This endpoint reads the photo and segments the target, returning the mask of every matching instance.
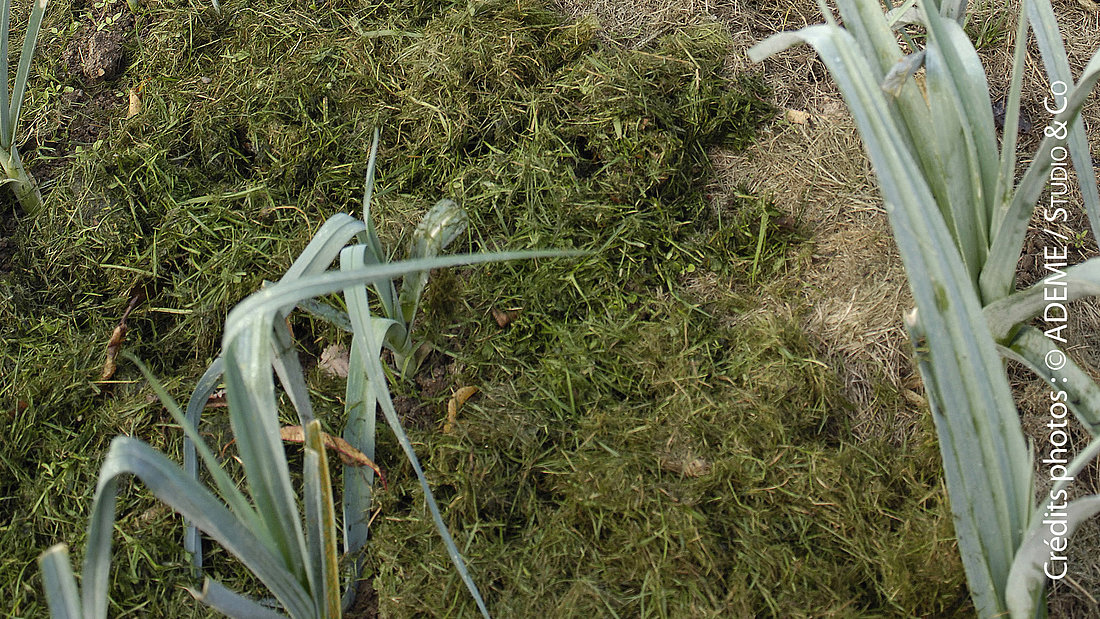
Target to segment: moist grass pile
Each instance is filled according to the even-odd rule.
[[[853,442],[843,387],[799,328],[798,274],[813,253],[805,229],[746,191],[706,196],[711,148],[743,148],[772,113],[759,81],[722,73],[730,41],[717,25],[690,27],[629,51],[600,42],[594,21],[568,22],[530,1],[484,3],[261,0],[214,10],[198,3],[149,1],[132,15],[122,2],[52,4],[26,109],[34,146],[23,155],[48,194],[44,213],[4,226],[0,260],[0,416],[8,433],[0,454],[0,545],[0,591],[18,617],[44,613],[34,557],[60,539],[80,549],[98,463],[111,436],[131,433],[172,454],[179,451],[180,434],[131,366],[99,383],[106,341],[132,300],[127,346],[182,398],[217,350],[227,308],[285,269],[328,215],[357,206],[373,127],[383,127],[375,206],[384,243],[397,249],[425,210],[443,196],[457,200],[470,214],[469,250],[567,248],[590,252],[577,260],[501,264],[433,275],[419,332],[435,349],[415,381],[397,385],[398,402],[444,514],[490,607],[500,616],[699,616],[860,614],[939,615],[960,611],[967,603],[929,423],[915,443]],[[382,616],[469,615],[475,608],[449,564],[395,443],[381,442],[377,460],[388,471],[368,545],[366,598]],[[179,521],[136,487],[120,496],[112,614],[203,615],[177,586],[188,582]],[[308,367],[344,335],[301,316],[292,322]],[[91,73],[78,63],[90,37],[104,29],[117,33],[117,70]],[[319,415],[338,424],[342,386],[317,366],[310,373],[314,397],[332,404]],[[442,430],[450,394],[464,385],[479,387],[448,433]],[[247,575],[215,553],[215,576],[247,590]],[[199,431],[228,443],[227,422],[212,408]],[[779,311],[759,305],[762,285],[789,296],[791,304]]]

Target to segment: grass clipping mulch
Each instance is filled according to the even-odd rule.
[[[293,0],[261,0],[224,14],[166,7],[139,27],[141,43],[120,83],[82,88],[141,88],[142,109],[128,119],[125,97],[106,115],[92,145],[59,174],[50,212],[33,222],[1,284],[0,320],[4,370],[15,376],[8,394],[27,395],[5,453],[6,490],[18,500],[0,503],[0,546],[19,549],[0,563],[0,590],[23,615],[43,610],[24,574],[37,552],[62,538],[79,547],[98,458],[111,434],[125,431],[171,451],[179,440],[124,365],[111,392],[93,399],[88,384],[102,367],[102,347],[135,289],[149,297],[128,319],[127,346],[182,393],[216,352],[222,321],[230,305],[285,269],[320,220],[359,203],[371,130],[383,126],[376,213],[386,245],[396,247],[428,204],[452,196],[471,213],[466,249],[556,247],[588,250],[582,259],[505,264],[437,274],[427,293],[422,334],[454,360],[451,381],[480,388],[447,434],[427,424],[410,431],[451,526],[488,601],[498,615],[749,616],[865,612],[940,616],[966,602],[932,442],[851,441],[849,406],[835,372],[821,362],[791,312],[759,312],[759,283],[798,272],[805,236],[764,201],[742,194],[708,201],[709,149],[745,147],[770,111],[758,81],[722,77],[730,40],[718,25],[690,28],[626,52],[606,47],[591,21],[568,22],[530,2],[333,3],[326,12]],[[368,574],[384,616],[465,614],[473,605],[440,548],[415,481],[387,438],[375,458],[389,475],[367,549]],[[189,573],[179,551],[178,522],[138,491],[120,500],[120,531],[142,531],[117,558],[112,593],[119,606],[173,617],[190,612],[178,587]],[[48,118],[92,117],[44,96],[36,101],[41,144],[72,138],[72,127]],[[307,357],[341,336],[335,330],[295,317]],[[210,562],[219,578],[248,590],[248,577],[214,550]],[[444,409],[446,399],[398,383],[399,394]],[[324,401],[318,414],[339,428],[338,403]],[[223,437],[225,421],[209,414],[201,431]],[[317,371],[316,393],[341,393]],[[494,307],[515,313],[506,327],[491,318]],[[42,461],[65,463],[43,476]]]
[[[402,188],[417,186],[427,177],[448,179],[473,204],[489,194],[469,194],[489,179],[500,192],[491,199],[494,209],[524,205],[538,195],[543,202],[567,204],[578,199],[601,203],[607,216],[666,195],[698,195],[698,188],[688,185],[709,167],[704,147],[718,143],[737,148],[747,145],[768,106],[759,97],[760,85],[738,88],[717,76],[728,41],[718,28],[692,30],[663,40],[652,50],[620,53],[595,47],[593,22],[565,23],[552,14],[521,4],[488,4],[471,13],[455,12],[429,23],[421,37],[403,50],[387,87],[398,101],[388,138],[407,154],[396,162],[402,169],[398,181]],[[569,210],[561,213],[563,228],[586,225],[586,221],[570,221]]]

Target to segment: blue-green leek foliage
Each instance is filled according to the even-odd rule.
[[[3,183],[10,185],[25,214],[32,215],[40,211],[44,201],[35,180],[24,167],[16,146],[20,116],[32,59],[46,6],[46,0],[34,0],[10,96],[8,88],[8,58],[11,5],[10,0],[0,0],[0,60],[3,64],[3,78],[0,82],[0,166],[4,173]]]
[[[401,370],[408,372],[415,347],[409,334],[429,269],[516,259],[561,256],[566,252],[508,252],[444,256],[437,255],[465,227],[465,213],[449,200],[435,205],[414,233],[408,261],[388,262],[370,220],[370,201],[378,135],[370,157],[363,221],[342,214],[329,219],[282,278],[245,299],[228,314],[222,354],[199,380],[185,414],[135,358],[186,437],[184,468],[135,438],[115,438],[102,468],[94,502],[80,586],[76,582],[63,544],[49,549],[39,559],[53,617],[105,619],[115,499],[120,476],[138,476],[155,495],[186,518],[189,526],[184,542],[197,573],[202,570],[200,530],[238,558],[269,589],[277,604],[260,604],[207,577],[194,597],[232,617],[336,618],[353,600],[368,532],[373,471],[345,466],[343,477],[343,551],[353,557],[346,578],[340,574],[336,515],[319,420],[315,417],[286,317],[301,304],[352,332],[343,438],[365,455],[373,459],[376,412],[379,408],[419,479],[428,508],[455,567],[483,616],[490,616],[485,603],[445,525],[415,453],[393,406],[381,357],[383,347],[391,348]],[[231,425],[247,484],[247,497],[227,474],[197,431],[200,413],[220,380],[224,384]],[[294,492],[276,413],[278,400],[273,373],[296,412],[305,435],[303,518]],[[341,292],[348,311],[341,312],[315,299]],[[200,459],[214,482],[217,495],[196,479]],[[382,314],[375,314],[368,298],[368,286],[375,291]],[[339,256],[339,270],[328,269]],[[394,282],[401,277],[400,293]]]
[[[1057,147],[1070,152],[1094,235],[1100,224],[1100,197],[1079,112],[1100,75],[1100,54],[1094,55],[1077,81],[1072,78],[1050,0],[1023,0],[1017,25],[1015,54],[1002,141],[998,142],[986,74],[963,28],[966,0],[909,0],[885,14],[878,0],[836,0],[844,25],[840,27],[827,6],[819,0],[827,23],[775,35],[748,51],[756,62],[801,42],[813,46],[836,81],[852,113],[875,170],[917,308],[906,319],[937,430],[959,547],[978,616],[1036,617],[1045,615],[1044,594],[1052,531],[1042,523],[1049,504],[1034,505],[1032,459],[1004,371],[1003,356],[1021,361],[1046,380],[1057,379],[1069,407],[1094,437],[1100,432],[1100,389],[1071,358],[1057,372],[1046,366],[1047,354],[1061,354],[1056,343],[1026,323],[1044,310],[1043,285],[1016,291],[1015,271],[1031,215],[1048,179]],[[1022,178],[1016,181],[1016,141],[1028,29],[1033,32],[1051,83],[1065,83],[1064,106],[1050,122],[1066,130],[1048,132]],[[1065,271],[1070,300],[1100,292],[1100,263],[1095,258]],[[1082,520],[1100,511],[1100,495],[1074,499],[1062,509],[1067,538]],[[1064,477],[1071,478],[1096,456],[1100,446],[1096,439],[1068,465]],[[1050,491],[1052,499],[1066,490],[1067,481],[1058,481]],[[908,32],[922,29],[923,48]],[[923,66],[924,89],[913,76]]]

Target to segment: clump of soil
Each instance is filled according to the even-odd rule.
[[[88,79],[94,81],[99,79],[108,80],[112,79],[118,75],[122,66],[123,52],[122,46],[123,36],[120,32],[109,30],[98,30],[90,35],[87,40],[86,53],[80,58],[84,76]]]
[[[63,96],[63,102],[72,112],[72,120],[67,125],[68,140],[75,144],[90,144],[105,136],[109,127],[109,117],[119,110],[122,100],[116,93],[106,90],[102,90],[93,93],[83,89],[77,89]]]
[[[134,17],[123,0],[114,0],[101,4],[96,4],[85,14],[82,27],[70,41],[63,53],[64,64],[71,76],[81,78],[88,83],[113,80],[119,76],[125,69],[123,44],[128,33],[134,28]]]

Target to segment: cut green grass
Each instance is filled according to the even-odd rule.
[[[423,431],[442,498],[450,495],[455,524],[474,536],[478,563],[502,615],[741,616],[765,614],[791,616],[849,612],[893,615],[949,613],[964,592],[958,560],[942,561],[950,549],[951,525],[938,489],[935,446],[930,443],[898,449],[885,443],[850,445],[847,411],[834,376],[814,359],[811,345],[786,319],[761,316],[725,328],[670,299],[642,302],[634,319],[618,324],[595,313],[556,332],[556,347],[536,355],[509,350],[532,328],[552,328],[543,316],[529,316],[507,333],[490,336],[497,346],[458,358],[469,368],[485,368],[465,381],[483,386],[485,396],[464,415],[458,439]],[[430,524],[413,502],[412,486],[402,483],[386,494],[376,529],[374,564],[385,577],[379,581],[383,613],[406,617],[436,609],[437,569],[410,559],[422,552],[440,552],[429,538]]]
[[[266,0],[248,6],[225,3],[220,16],[204,5],[156,4],[139,16],[128,72],[115,83],[88,87],[63,76],[57,41],[40,57],[53,81],[27,101],[43,144],[68,139],[69,120],[101,118],[57,94],[77,85],[93,98],[140,87],[143,112],[127,121],[122,100],[105,118],[100,146],[88,143],[52,181],[51,207],[16,234],[10,268],[0,273],[0,368],[14,379],[0,386],[0,412],[12,411],[11,438],[0,452],[6,499],[0,503],[0,543],[17,550],[0,558],[0,590],[19,617],[44,613],[32,561],[39,551],[62,539],[80,549],[95,472],[113,434],[133,434],[178,459],[180,435],[130,370],[112,386],[94,386],[106,341],[134,292],[150,297],[131,317],[128,345],[181,398],[216,353],[225,314],[233,304],[285,269],[324,219],[359,204],[372,127],[384,127],[376,200],[383,245],[404,249],[411,226],[438,199],[452,197],[470,212],[470,231],[455,251],[569,246],[592,253],[584,259],[495,265],[435,274],[425,296],[423,332],[437,350],[413,384],[399,387],[413,421],[410,433],[445,515],[494,615],[707,616],[821,614],[940,615],[961,610],[963,574],[955,557],[930,427],[910,446],[848,441],[848,407],[834,378],[797,327],[800,306],[772,317],[758,304],[762,286],[796,273],[811,251],[804,234],[760,199],[704,197],[711,147],[744,147],[770,112],[758,81],[722,77],[729,41],[717,27],[693,28],[632,52],[597,44],[593,23],[568,23],[530,3],[394,3],[338,2],[321,12],[302,2]],[[434,537],[411,470],[400,463],[397,443],[381,441],[376,458],[389,477],[365,557],[383,616],[470,614],[476,609]],[[137,489],[120,501],[111,615],[126,609],[168,617],[204,615],[187,602],[188,562],[178,551],[180,522]],[[291,320],[307,361],[344,336],[312,318]],[[316,368],[308,376],[322,416],[340,425],[342,388]],[[205,557],[210,575],[258,597],[263,589],[216,549]],[[460,410],[454,435],[439,432],[451,389],[468,384],[482,391]],[[199,429],[214,446],[229,443],[228,421],[213,408]],[[492,309],[517,312],[509,327],[498,328]],[[68,33],[67,19],[49,15],[46,24]]]

